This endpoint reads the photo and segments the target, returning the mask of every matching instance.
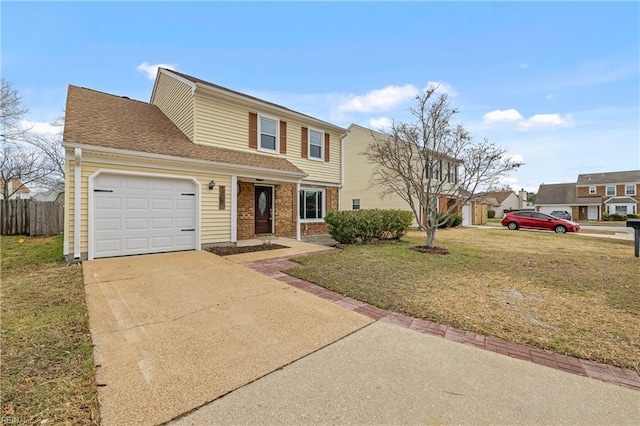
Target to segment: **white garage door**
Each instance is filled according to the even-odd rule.
[[[92,240],[94,258],[187,250],[196,249],[196,185],[190,180],[107,174],[102,174],[94,179],[92,214],[93,227]]]

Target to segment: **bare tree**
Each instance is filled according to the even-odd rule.
[[[31,184],[53,190],[62,190],[64,185],[64,153],[61,143],[61,131],[56,135],[34,133],[31,127],[25,126],[22,120],[27,111],[22,102],[22,97],[18,91],[14,89],[8,81],[2,79],[0,97],[0,117],[2,125],[0,156],[0,185],[3,197],[7,199],[21,188],[20,185],[12,185],[8,183],[19,181],[25,185]],[[62,122],[58,119],[52,125],[60,127]]]
[[[41,155],[37,151],[24,149],[19,145],[11,143],[3,143],[0,153],[0,179],[3,198],[8,199],[22,188],[21,185],[10,185],[9,183],[18,181],[25,185],[32,184],[38,184],[46,181],[51,172],[44,163]]]
[[[371,182],[383,189],[383,194],[395,194],[409,204],[414,214],[419,227],[426,235],[426,247],[434,247],[436,230],[448,220],[446,213],[458,213],[480,188],[489,188],[496,184],[498,178],[519,167],[521,163],[514,162],[507,155],[507,150],[485,140],[477,143],[462,125],[452,123],[452,118],[458,112],[451,107],[446,94],[435,97],[435,86],[416,98],[417,106],[409,110],[416,121],[404,123],[393,123],[388,135],[381,137],[373,133],[373,140],[364,152],[370,163],[377,165]]]

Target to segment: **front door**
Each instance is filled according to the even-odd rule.
[[[578,220],[582,221],[587,220],[588,216],[588,210],[587,206],[581,206],[580,205],[579,210]]]
[[[255,186],[255,201],[254,205],[255,219],[255,234],[259,234],[272,233],[273,212],[272,209],[272,196],[273,188],[265,186]]]

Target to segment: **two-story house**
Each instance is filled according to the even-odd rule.
[[[341,166],[341,139],[346,129],[272,103],[171,70],[159,69],[150,102],[146,103],[69,85],[63,141],[66,157],[64,254],[69,258],[81,259],[184,250],[197,250],[211,245],[232,244],[240,240],[265,235],[299,238],[303,235],[327,232],[323,218],[327,211],[338,209],[339,189],[342,183]]]
[[[344,177],[340,200],[340,210],[375,209],[397,209],[411,211],[410,204],[395,193],[389,193],[372,181],[377,165],[370,162],[364,153],[371,142],[375,139],[386,139],[388,135],[352,123],[347,129],[347,133],[342,142],[344,163],[343,172]],[[452,158],[448,159],[442,157],[434,168],[428,172],[434,180],[443,183],[439,188],[445,190],[435,198],[438,211],[445,212],[456,203],[454,193],[457,186],[460,161]],[[471,201],[455,211],[463,217],[463,224],[468,225],[486,222],[486,206]],[[418,226],[415,219],[413,225]]]
[[[638,213],[638,204],[640,200],[640,170],[602,173],[579,174],[576,184],[576,195],[578,199],[590,200],[590,205],[579,205],[574,207],[574,216],[579,220],[601,218],[603,213],[625,215]],[[595,201],[598,205],[593,205]]]
[[[565,210],[570,212],[574,220],[601,220],[603,213],[612,214],[616,213],[621,215],[638,214],[638,205],[640,201],[640,170],[629,171],[579,174],[576,183],[542,184],[539,187],[536,202],[536,210],[548,213],[554,210]]]

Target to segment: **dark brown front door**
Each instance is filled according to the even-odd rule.
[[[588,208],[585,206],[581,206],[580,205],[579,210],[578,220],[582,221],[587,220],[588,216]]]
[[[260,186],[255,186],[255,200],[254,204],[255,220],[255,234],[272,233],[272,228],[273,213],[272,210],[272,187]]]

